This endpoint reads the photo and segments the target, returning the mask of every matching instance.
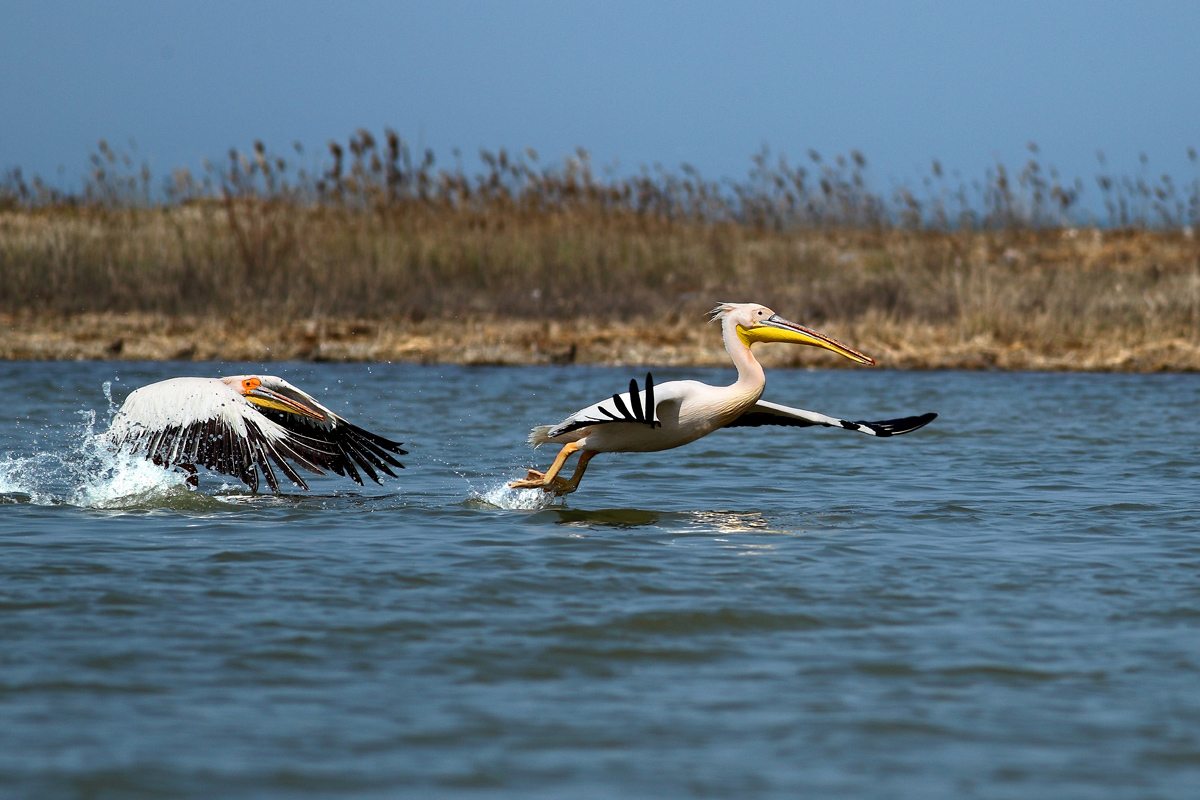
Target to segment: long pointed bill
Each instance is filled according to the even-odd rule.
[[[245,396],[248,401],[262,407],[302,416],[320,421],[324,420],[326,416],[318,411],[260,385],[249,392]]]
[[[754,342],[775,342],[804,344],[823,348],[839,354],[855,362],[874,365],[873,359],[825,335],[777,316],[773,315],[764,322],[749,329],[738,326],[737,330],[740,338],[748,345]]]

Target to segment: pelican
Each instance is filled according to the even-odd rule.
[[[220,378],[175,378],[143,386],[130,394],[114,418],[107,435],[113,448],[144,455],[158,465],[183,469],[191,486],[198,486],[197,464],[244,481],[254,493],[258,491],[260,470],[271,491],[280,491],[272,462],[298,487],[310,488],[289,461],[308,471],[322,476],[328,469],[364,485],[358,469],[379,484],[378,470],[396,478],[389,466],[404,468],[391,454],[407,454],[397,443],[353,425],[284,379],[267,375],[244,375]]]
[[[871,358],[827,336],[787,320],[761,304],[722,304],[713,309],[710,319],[721,323],[723,341],[739,375],[731,386],[717,387],[694,381],[673,381],[655,386],[651,374],[646,374],[645,389],[639,392],[636,380],[631,380],[628,391],[582,409],[556,425],[535,426],[527,441],[534,447],[548,443],[564,445],[547,471],[543,473],[529,468],[527,478],[510,482],[511,488],[538,488],[561,496],[575,491],[591,459],[604,452],[652,452],[680,447],[724,427],[774,425],[798,427],[818,426],[835,427],[884,438],[916,431],[937,417],[935,413],[875,422],[845,420],[761,400],[765,385],[764,370],[751,351],[752,343],[782,342],[815,346],[832,351],[860,364],[875,364]],[[568,458],[577,451],[581,455],[570,480],[558,476]]]

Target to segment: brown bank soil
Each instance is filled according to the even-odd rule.
[[[0,360],[32,360],[357,361],[473,364],[478,365],[585,364],[681,366],[719,366],[729,364],[716,327],[705,324],[702,317],[667,322],[594,320],[538,321],[483,315],[461,320],[329,319],[277,322],[248,318],[223,319],[152,314],[89,314],[70,316],[0,314]],[[1141,372],[1166,371],[1200,371],[1200,336],[1127,331],[1049,342],[1043,339],[1000,338],[989,332],[971,334],[956,326],[940,326],[865,319],[847,323],[829,322],[815,327],[874,357],[879,367],[903,369],[974,369]],[[775,345],[755,348],[763,363],[776,367],[841,367],[850,363],[815,348]]]

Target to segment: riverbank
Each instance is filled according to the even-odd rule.
[[[1152,228],[1146,211],[1126,228],[1060,226],[994,212],[962,227],[931,227],[923,210],[906,228],[899,211],[870,215],[884,200],[847,194],[841,216],[772,216],[750,211],[793,205],[741,186],[739,205],[711,212],[688,211],[701,189],[685,182],[597,184],[554,172],[522,174],[515,190],[499,178],[456,183],[442,174],[440,194],[406,194],[384,182],[364,195],[356,182],[308,195],[246,188],[236,172],[222,177],[223,193],[203,192],[161,205],[107,202],[99,189],[67,202],[0,209],[0,359],[101,359],[405,361],[477,364],[597,363],[602,364],[711,365],[728,363],[716,331],[705,324],[706,312],[721,301],[754,301],[847,342],[889,368],[1129,371],[1200,370],[1200,245],[1192,225]],[[759,348],[765,362],[774,366],[846,366],[835,357],[809,348]]]
[[[87,314],[70,317],[0,315],[0,360],[169,360],[270,362],[275,361],[393,361],[487,365],[563,364],[572,363],[651,366],[723,366],[728,364],[716,327],[705,324],[702,316],[652,323],[643,319],[626,322],[514,320],[485,315],[456,320],[366,319],[326,319],[276,323],[269,318],[222,319],[148,314]],[[900,369],[976,369],[1143,372],[1160,371],[1200,371],[1200,337],[1138,335],[1130,331],[1112,331],[1100,336],[1049,343],[1041,340],[1001,339],[989,331],[966,335],[954,328],[865,318],[854,322],[822,324],[820,329],[871,355],[880,367]],[[844,367],[851,363],[813,347],[759,346],[755,351],[765,364],[775,367]]]

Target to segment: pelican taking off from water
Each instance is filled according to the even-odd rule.
[[[722,388],[694,381],[673,381],[655,386],[649,373],[642,392],[632,380],[628,391],[578,411],[557,425],[534,427],[527,441],[535,447],[549,442],[564,445],[546,473],[530,469],[527,478],[509,483],[512,488],[539,488],[560,496],[575,491],[592,457],[602,452],[650,452],[680,447],[723,427],[774,425],[798,427],[819,426],[836,427],[882,437],[907,433],[923,427],[938,416],[934,413],[877,422],[852,422],[760,400],[765,386],[765,372],[750,350],[756,342],[780,342],[811,345],[827,349],[859,363],[874,364],[873,360],[827,336],[784,319],[762,304],[720,304],[711,312],[713,320],[721,322],[724,344],[739,373],[736,383]],[[558,476],[568,457],[579,451],[579,461],[570,480]]]
[[[358,468],[379,484],[378,470],[395,478],[389,466],[404,467],[391,454],[406,454],[399,444],[351,424],[306,393],[281,378],[267,375],[245,375],[221,378],[176,378],[148,385],[129,394],[106,434],[114,448],[141,454],[161,466],[182,468],[188,475],[188,484],[197,486],[197,464],[237,478],[257,492],[260,472],[273,492],[280,490],[272,462],[293,482],[306,490],[308,486],[288,460],[310,472],[323,475],[329,470],[363,484]]]

